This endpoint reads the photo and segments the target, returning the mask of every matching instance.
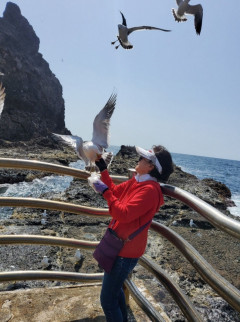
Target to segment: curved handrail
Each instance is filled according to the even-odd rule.
[[[166,184],[160,184],[164,194],[177,199],[184,203],[204,217],[215,226],[233,236],[236,238],[240,239],[240,222],[232,219],[222,213],[210,205],[194,195],[179,188]],[[40,161],[34,160],[15,159],[9,158],[0,158],[0,168],[7,168],[28,169],[37,170],[56,173],[62,175],[67,175],[86,180],[90,174],[89,172],[73,168]],[[125,176],[116,176],[112,175],[111,177],[115,183],[118,183],[126,181],[129,178]]]
[[[61,175],[66,175],[74,177],[80,179],[85,179],[85,180],[90,176],[90,172],[77,169],[65,166],[34,160],[17,159],[9,158],[0,158],[0,168],[24,169],[28,169],[41,171],[55,173]],[[112,175],[111,177],[115,183],[119,183],[127,180],[128,178],[129,177]]]
[[[188,192],[176,187],[169,185],[165,184],[161,184],[161,187],[164,194],[177,199],[184,203],[190,207],[198,213],[204,217],[215,226],[233,236],[240,239],[240,222],[230,218],[219,211],[204,201]]]
[[[169,228],[154,221],[153,221],[150,228],[168,239],[186,258],[208,284],[229,303],[237,310],[240,311],[240,292],[232,285],[213,269],[213,268],[197,251],[194,247],[193,247],[185,240],[175,232]],[[94,249],[99,242],[93,242],[57,237],[52,237],[33,235],[2,235],[0,238],[0,244],[49,244],[57,246],[62,246],[89,249]],[[163,284],[167,283],[167,287],[171,287],[167,282],[166,278],[162,276],[163,280],[162,279]],[[140,265],[146,264],[146,260],[140,258]],[[185,303],[179,297],[178,301]],[[184,313],[184,306],[186,303],[182,305]],[[160,272],[158,272],[159,277]]]
[[[96,217],[103,216],[107,217],[109,216],[109,212],[107,208],[97,208],[85,206],[78,205],[76,204],[63,202],[44,199],[34,198],[27,198],[7,197],[0,197],[0,206],[22,207],[33,208],[43,209],[56,210],[63,211],[80,215],[85,214],[83,215],[92,216],[98,216]]]
[[[85,283],[102,281],[103,277],[103,273],[93,273],[89,274],[81,273],[68,272],[56,271],[38,271],[33,270],[29,271],[24,271],[4,272],[0,272],[0,282],[6,282],[14,280],[16,281],[27,280],[57,280],[62,281],[81,282]],[[156,321],[165,322],[158,313],[147,300],[143,298],[143,296],[139,293],[137,289],[132,286],[130,282],[126,282],[127,287],[136,301],[144,310],[149,317],[157,317],[152,321]]]
[[[95,242],[82,240],[78,240],[69,238],[55,237],[36,235],[0,235],[0,245],[23,244],[34,245],[32,244],[45,245],[78,248],[89,250],[93,250],[97,246],[99,242]],[[156,276],[163,284],[170,293],[182,311],[189,321],[202,321],[198,315],[198,314],[186,296],[181,290],[161,268],[146,258],[142,256],[139,260],[139,264],[146,268]],[[132,287],[134,286],[127,285],[130,292],[135,300],[150,318],[153,318],[153,316],[159,316],[159,315],[138,291],[137,288]]]
[[[169,228],[157,222],[153,221],[150,227],[150,229],[155,231],[163,236],[169,240],[186,258],[208,284],[223,298],[233,307],[240,312],[240,291],[232,285],[225,279],[213,269],[213,268],[198,252],[198,251],[179,235],[175,232]]]
[[[95,242],[91,241],[79,240],[71,238],[54,237],[50,236],[32,235],[0,235],[0,245],[15,244],[27,244],[34,245],[32,244],[44,245],[48,245],[66,247],[79,248],[89,250],[93,250],[97,246],[99,242],[97,241]]]
[[[45,271],[35,270],[32,270],[28,271],[18,271],[4,272],[0,272],[0,280],[1,282],[5,282],[15,280],[15,281],[26,280],[52,280],[69,281],[78,282],[76,281],[86,282],[93,281],[91,282],[101,281],[103,278],[103,273],[92,273],[90,274],[69,272],[55,271]]]
[[[156,277],[163,285],[166,288],[180,308],[187,320],[190,321],[196,322],[197,321],[202,322],[203,320],[191,302],[188,298],[182,291],[180,288],[165,271],[160,268],[160,266],[154,263],[150,260],[144,256],[142,256],[139,260],[139,264],[141,265],[149,271],[156,276]]]
[[[240,292],[220,275],[215,272],[211,265],[209,265],[205,259],[186,241],[169,228],[154,221],[149,228],[156,231],[165,237],[178,248],[204,279],[210,285],[225,299],[234,307],[239,311],[240,301]],[[14,200],[14,206],[18,205],[20,206],[35,207],[47,209],[56,209],[62,211],[64,210],[79,214],[84,214],[92,216],[96,216],[95,212],[97,209],[98,215],[107,216],[108,212],[107,209],[101,209],[89,207],[80,206],[73,204],[66,204],[62,202],[50,201],[42,199],[26,198],[6,198],[0,197],[0,205],[13,205],[10,200]]]
[[[166,322],[166,318],[165,320],[162,315],[156,310],[155,309],[151,304],[141,293],[133,282],[133,281],[128,278],[127,278],[124,283],[130,293],[135,301],[140,307],[147,315],[151,320],[151,321],[162,322]]]

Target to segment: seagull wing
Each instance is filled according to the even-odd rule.
[[[195,25],[195,29],[197,34],[200,35],[202,26],[203,13],[203,9],[201,4],[197,4],[199,5],[190,6],[189,4],[188,10],[186,12],[187,14],[191,14],[195,16],[194,23]]]
[[[159,30],[167,32],[169,32],[172,30],[168,30],[160,28],[148,26],[140,26],[138,27],[133,27],[128,29],[128,35],[134,31],[142,30],[146,29],[144,30]]]
[[[176,0],[177,5],[179,6],[183,1],[184,0]]]
[[[113,93],[110,97],[103,109],[98,113],[94,120],[93,125],[93,133],[92,142],[95,144],[100,146],[104,148],[107,148],[109,144],[109,135],[110,119],[112,115],[115,108],[117,94]]]
[[[81,137],[75,136],[74,137],[76,141],[76,150],[78,157],[84,161],[86,166],[88,165],[90,161],[88,159],[85,154],[83,150],[83,141]]]
[[[89,162],[85,155],[83,151],[83,141],[81,137],[77,136],[69,135],[65,135],[57,134],[53,133],[54,137],[55,137],[61,142],[75,149],[76,152],[79,158],[83,160],[86,164]]]
[[[76,136],[68,135],[64,135],[53,133],[54,137],[59,141],[75,149],[76,149]]]
[[[120,10],[120,12],[122,16],[122,25],[126,26],[127,28],[127,25],[126,20],[122,12]]]
[[[2,83],[0,83],[0,118],[4,107],[5,97],[6,96],[5,92],[5,88],[3,86],[2,88]]]

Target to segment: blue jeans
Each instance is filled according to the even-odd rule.
[[[125,280],[136,265],[139,258],[126,258],[118,256],[110,273],[104,273],[104,275],[101,293],[100,299],[101,301],[101,305],[105,314],[107,322],[120,322],[127,321],[127,309],[125,301],[125,296],[122,287]]]

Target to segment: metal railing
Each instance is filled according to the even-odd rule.
[[[197,212],[204,217],[216,227],[237,238],[240,239],[240,222],[234,220],[223,214],[219,211],[199,198],[179,188],[166,184],[161,184],[161,188],[163,193],[168,196],[172,197],[179,200]],[[67,175],[72,176],[76,178],[86,180],[89,176],[89,172],[65,166],[57,165],[45,162],[38,161],[32,160],[14,159],[8,158],[0,158],[0,168],[25,169],[37,170],[46,172],[50,172],[62,175]],[[118,176],[112,175],[111,177],[115,183],[120,183],[125,181],[129,178],[126,176]],[[97,208],[93,208],[97,211],[102,211]],[[7,204],[7,198],[6,200],[6,206]]]
[[[35,170],[54,173],[61,175],[66,175],[74,177],[80,179],[84,179],[86,180],[89,176],[90,172],[81,170],[65,166],[50,163],[34,160],[15,159],[9,158],[0,158],[0,168],[22,169]],[[127,176],[111,176],[115,183],[125,182],[128,178]]]
[[[215,271],[209,263],[186,241],[172,230],[165,226],[153,221],[150,229],[167,238],[186,258],[208,284],[235,309],[240,312],[240,292],[232,285]],[[225,215],[197,197],[179,188],[161,183],[161,187],[164,194],[177,199],[181,201],[203,216],[215,226],[236,238],[240,239],[240,222],[234,220]],[[63,211],[79,215],[96,216],[101,216],[105,217],[109,216],[108,209],[81,206],[74,204],[35,198],[18,198],[0,197],[0,206],[7,206],[35,208]],[[138,262],[157,277],[169,292],[189,321],[201,321],[201,318],[191,302],[175,283],[171,279],[159,266],[142,256]],[[81,248],[90,250],[95,248],[98,242],[85,241],[66,238],[51,237],[34,235],[1,235],[0,240],[0,244],[4,245],[15,244],[33,244],[63,246],[77,248]],[[77,281],[85,282],[94,281],[98,281],[102,279],[102,274],[86,274],[63,272],[29,271],[21,271],[17,272],[4,272],[0,273],[0,281],[41,279]],[[87,179],[89,172],[44,162],[15,159],[4,159],[0,158],[0,167],[6,168],[29,169],[55,173],[63,175],[69,175],[81,179]],[[153,321],[162,321],[162,318],[150,304],[142,298],[133,283],[128,280],[126,285],[133,297],[140,306]],[[111,176],[115,183],[123,182],[129,177],[117,176]]]
[[[161,184],[161,187],[163,194],[177,199],[185,204],[207,219],[212,225],[229,234],[236,238],[240,239],[240,222],[230,218],[219,211],[212,206],[195,196],[188,192],[181,189],[180,188],[165,184]]]

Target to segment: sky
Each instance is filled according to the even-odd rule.
[[[154,144],[162,144],[171,152],[229,159],[240,160],[239,144],[240,140],[240,21],[239,17],[240,7],[239,0],[198,1],[192,0],[191,4],[201,3],[203,7],[203,22],[201,36],[196,35],[194,27],[194,16],[188,16],[188,22],[176,23],[170,9],[178,7],[174,0],[58,0],[15,0],[25,18],[29,21],[40,40],[39,50],[62,85],[65,104],[65,124],[72,134],[81,136],[85,140],[92,139],[92,124],[95,117],[105,104],[113,91],[117,92],[117,104],[111,120],[110,133],[110,145],[137,145],[148,149]],[[122,22],[120,11],[124,14],[128,27],[147,25],[173,30],[168,33],[150,30],[138,31],[131,34],[128,39],[134,46],[132,50],[124,50],[121,46],[117,50],[111,45],[118,33],[118,24]],[[0,16],[3,14],[7,1],[0,1]]]

